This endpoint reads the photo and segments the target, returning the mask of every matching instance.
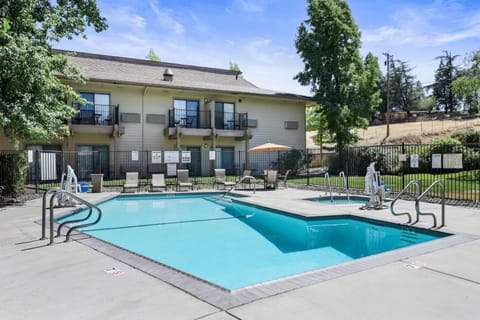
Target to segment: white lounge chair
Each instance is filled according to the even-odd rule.
[[[177,180],[176,187],[178,192],[180,189],[181,188],[191,188],[189,189],[193,190],[193,185],[189,180],[189,172],[188,170],[180,169],[182,170],[177,170]]]
[[[133,190],[134,192],[138,190],[139,183],[138,176],[138,172],[127,172],[126,175],[126,179],[125,183],[123,187],[123,192],[127,192]]]
[[[152,178],[151,182],[150,191],[157,191],[162,189],[165,191],[166,191],[166,187],[165,178],[163,173],[159,174],[152,174]]]
[[[215,175],[215,180],[214,185],[218,188],[219,185],[223,185],[223,188],[230,187],[234,186],[236,183],[234,182],[226,181],[226,170],[224,169],[214,169]]]

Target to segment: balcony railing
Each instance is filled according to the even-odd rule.
[[[225,112],[221,113],[215,113],[215,125],[216,129],[229,130],[246,130],[248,123],[248,113],[240,113]]]
[[[100,125],[111,125],[118,124],[119,105],[85,104],[81,104],[75,103],[71,106],[78,111],[77,115],[72,119],[72,124]]]
[[[169,109],[169,127],[173,128],[174,127],[194,128],[199,129],[211,129],[210,110],[202,111],[191,110],[173,109]]]

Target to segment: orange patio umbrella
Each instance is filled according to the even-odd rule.
[[[248,149],[248,152],[262,152],[281,151],[285,151],[290,149],[290,147],[283,145],[282,145],[268,142],[261,145]]]

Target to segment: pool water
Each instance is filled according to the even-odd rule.
[[[266,209],[206,196],[182,196],[168,197],[161,195],[120,196],[99,205],[103,212],[102,218],[98,224],[82,229],[83,232],[227,289],[235,289],[304,272],[435,239],[445,235],[438,232],[420,232],[416,229],[402,229],[381,223],[358,218],[338,217],[304,219]],[[86,213],[78,212],[75,218]]]

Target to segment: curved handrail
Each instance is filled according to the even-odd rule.
[[[255,195],[256,187],[256,181],[255,177],[251,176],[243,176],[239,181],[234,184],[231,188],[224,193],[223,197],[224,197],[229,193],[234,190],[237,186],[245,180],[249,179],[253,180],[253,192]]]
[[[437,222],[437,221],[436,217],[434,213],[421,212],[420,209],[420,201],[431,189],[437,185],[440,185],[441,189],[441,225],[437,228],[441,228],[445,226],[445,188],[443,182],[440,180],[436,180],[420,195],[416,198],[415,205],[417,215],[415,223],[419,222],[419,216],[422,215],[428,215],[432,216],[434,223],[432,228],[436,228]]]
[[[67,195],[82,204],[86,205],[89,209],[89,213],[86,218],[66,221],[59,226],[57,230],[57,237],[60,233],[60,228],[67,223],[79,222],[84,221],[90,217],[92,213],[92,209],[96,209],[98,213],[97,219],[93,222],[74,226],[70,228],[66,235],[65,241],[68,241],[70,236],[71,232],[76,229],[93,225],[97,223],[101,219],[102,213],[101,209],[87,201],[72,193],[66,190],[58,189],[53,188],[53,189],[48,190],[44,193],[44,197],[45,201],[48,194],[54,192],[50,199],[50,240],[49,245],[54,244],[54,233],[53,229],[54,221],[54,204],[54,198],[58,195]],[[43,203],[42,214],[44,213],[45,207],[45,203]]]
[[[339,174],[339,179],[343,180],[344,185],[344,189],[340,194],[344,191],[345,192],[347,196],[347,200],[350,201],[350,197],[347,183],[346,176],[343,170]]]
[[[42,235],[40,239],[41,240],[47,239],[46,238],[45,234],[46,232],[46,199],[48,194],[61,189],[58,187],[53,187],[55,188],[51,188],[44,192],[42,199]]]
[[[394,216],[407,215],[409,219],[407,223],[411,223],[412,219],[411,214],[408,212],[403,212],[399,213],[395,212],[394,207],[394,205],[400,197],[402,195],[407,191],[412,184],[415,185],[415,198],[417,199],[420,193],[420,183],[416,180],[412,180],[402,189],[392,201],[390,207],[390,211]]]
[[[330,197],[332,204],[333,202],[333,198],[331,186],[330,177],[328,172],[326,172],[325,175],[325,180],[328,187],[328,192],[330,193]],[[327,194],[327,191],[324,193]]]

